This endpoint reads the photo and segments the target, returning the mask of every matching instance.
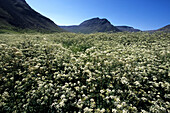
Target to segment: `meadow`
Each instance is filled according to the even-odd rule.
[[[28,112],[35,113],[43,112],[50,113],[71,113],[75,112],[94,113],[135,113],[139,112],[144,113],[163,113],[170,112],[170,49],[170,33],[157,32],[152,34],[148,33],[139,32],[137,33],[106,33],[84,34],[65,33],[43,34],[0,34],[0,113],[12,113]]]

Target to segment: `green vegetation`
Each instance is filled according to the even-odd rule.
[[[91,34],[57,33],[55,34],[0,34],[0,112],[34,112],[32,113],[41,112],[60,113],[71,112],[84,112],[89,113],[93,112],[98,113],[105,113],[114,112],[112,113],[140,112],[144,113],[151,112],[162,112],[160,113],[170,112],[170,66],[170,33],[155,33],[151,34],[147,33],[103,33]]]
[[[52,33],[65,32],[67,31],[62,30],[64,31],[58,31],[60,30],[56,31],[52,31],[43,29],[38,28],[40,29],[28,29],[30,28],[24,29],[15,27],[7,26],[3,27],[5,26],[1,27],[0,28],[0,34],[5,34],[3,33],[8,34],[16,34],[31,33],[35,33],[33,34],[38,33],[46,33],[44,34]]]

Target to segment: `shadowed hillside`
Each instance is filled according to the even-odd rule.
[[[34,10],[27,4],[25,0],[0,0],[0,29],[7,30],[22,30],[20,29],[29,30],[53,32],[59,32],[63,31],[62,29],[57,26],[54,22],[47,18],[43,16]]]
[[[123,31],[132,32],[137,32],[141,31],[141,30],[133,28],[134,27],[124,26],[116,26],[119,30]]]
[[[159,29],[157,30],[159,31],[163,31],[170,32],[170,24],[166,26]]]
[[[87,20],[81,23],[80,25],[76,26],[59,26],[62,28],[70,32],[81,33],[88,33],[103,32],[120,32],[120,30],[118,29],[110,23],[107,19],[93,18],[88,20]]]

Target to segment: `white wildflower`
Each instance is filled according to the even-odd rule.
[[[121,83],[124,84],[128,84],[128,81],[126,77],[122,77],[121,79]]]
[[[104,93],[105,91],[104,90],[100,90],[100,93]]]

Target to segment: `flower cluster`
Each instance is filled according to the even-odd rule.
[[[89,35],[69,33],[57,33],[55,34],[25,34],[21,35],[13,34],[1,34],[0,39],[0,112],[64,112],[107,113],[111,112],[115,113],[140,112],[144,113],[151,112],[169,112],[170,101],[170,79],[170,33],[155,33],[151,34],[145,33],[119,33],[109,34],[105,33],[89,34]]]

